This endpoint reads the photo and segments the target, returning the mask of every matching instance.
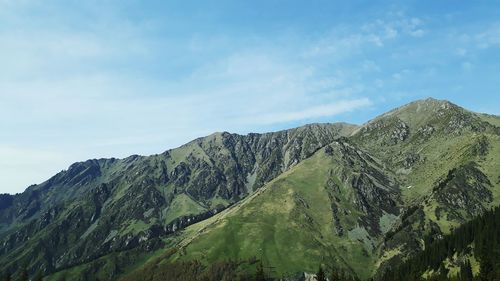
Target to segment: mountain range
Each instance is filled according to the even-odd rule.
[[[22,194],[0,194],[0,269],[20,278],[23,274],[43,276],[47,280],[244,280],[262,271],[269,278],[292,280],[308,278],[321,267],[327,272],[340,272],[349,278],[380,279],[443,239],[500,204],[500,116],[472,112],[447,101],[429,98],[404,105],[360,125],[342,123],[314,124],[272,133],[240,135],[223,132],[196,139],[180,147],[150,156],[133,155],[123,159],[95,159],[76,163],[42,183],[28,187]],[[455,278],[464,262],[470,264],[473,277],[481,274],[481,260],[474,258],[474,248],[471,242],[458,250],[451,252],[433,268],[420,267],[419,277],[431,279],[436,276]],[[492,270],[500,274],[498,259]],[[452,263],[449,255],[461,261]]]

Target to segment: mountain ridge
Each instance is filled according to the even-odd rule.
[[[4,246],[0,253],[0,267],[16,271],[22,263],[29,263],[31,270],[49,274],[83,266],[88,274],[114,279],[129,271],[126,267],[166,248],[176,248],[179,242],[190,238],[196,226],[192,223],[202,224],[230,211],[235,215],[226,219],[232,226],[234,220],[251,221],[244,213],[252,209],[252,200],[275,202],[268,190],[269,184],[290,192],[291,207],[281,229],[295,224],[307,226],[318,242],[329,247],[310,245],[316,254],[294,262],[296,270],[311,271],[318,265],[318,253],[328,254],[337,265],[353,274],[366,278],[419,250],[418,238],[433,233],[436,237],[482,212],[489,206],[498,204],[500,176],[495,169],[500,152],[499,129],[493,121],[500,118],[473,113],[446,101],[427,99],[410,103],[381,115],[359,126],[343,123],[312,124],[271,133],[239,135],[222,132],[199,138],[177,148],[148,156],[133,155],[122,159],[94,159],[76,163],[42,184],[32,186],[18,196],[0,195],[0,241]],[[245,228],[244,234],[261,228],[264,233],[279,230],[261,225],[251,231],[243,224],[235,228],[222,227],[225,236]],[[189,248],[205,249],[202,245],[214,239],[197,240],[194,246],[180,247],[188,252],[184,257],[196,256]],[[309,245],[309,234],[296,229],[297,244]],[[358,254],[349,258],[339,260],[341,251],[337,244]],[[247,248],[230,258],[248,258],[254,250]],[[323,200],[328,207],[310,211],[315,200]],[[104,258],[107,265],[116,258],[113,271],[95,263]],[[259,215],[263,221],[273,218],[279,210]],[[279,243],[268,246],[278,253],[288,248]],[[307,182],[316,182],[316,187],[309,196],[301,191],[310,188]],[[249,243],[255,239],[244,235],[235,241]],[[316,221],[328,221],[329,229],[319,228]],[[277,269],[284,273],[293,269],[281,264]],[[271,256],[266,261],[280,264],[280,260]],[[463,205],[463,198],[473,201],[473,205]],[[462,191],[465,182],[473,192]],[[209,235],[217,237],[215,230],[209,230]],[[286,184],[276,183],[276,179],[283,179]],[[306,175],[321,172],[317,177]],[[358,263],[364,260],[365,270]],[[460,197],[447,196],[456,192]],[[385,208],[383,202],[393,202]],[[170,261],[180,258],[175,254]]]

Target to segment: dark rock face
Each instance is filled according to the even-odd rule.
[[[495,144],[484,133],[500,135],[500,129],[449,103],[433,100],[427,100],[408,105],[385,114],[360,127],[339,124],[311,125],[273,133],[241,135],[224,132],[197,139],[181,147],[147,157],[135,155],[122,159],[108,159],[90,160],[74,164],[42,184],[30,186],[24,193],[16,195],[0,195],[0,271],[5,269],[14,270],[25,264],[34,272],[50,273],[84,263],[103,266],[98,258],[108,254],[151,251],[165,246],[162,239],[192,224],[210,217],[244,198],[267,183],[316,153],[330,160],[329,175],[323,185],[328,194],[333,222],[332,233],[347,240],[358,230],[366,234],[371,253],[397,250],[402,253],[382,262],[381,270],[422,249],[421,236],[430,234],[437,239],[442,235],[440,227],[435,221],[429,220],[429,213],[448,221],[463,222],[483,212],[487,203],[493,201],[491,188],[500,182],[500,175],[489,179],[478,164],[487,160]],[[436,177],[444,176],[428,189],[433,191],[409,203],[404,201],[401,186],[408,186],[406,175],[431,163],[432,154],[422,152],[427,147],[446,139],[474,133],[474,138],[470,145],[459,151],[461,157],[473,160],[442,169]],[[299,212],[304,228],[317,229],[316,223],[307,213]],[[293,203],[299,208],[309,210],[311,206],[300,196],[296,196]],[[134,258],[123,254],[121,264],[131,263]],[[112,270],[110,280],[117,276],[118,270]],[[432,204],[436,205],[436,209],[428,209]]]
[[[2,210],[8,208],[12,205],[13,201],[13,196],[9,194],[0,194],[0,210]]]
[[[446,211],[448,220],[453,221],[459,221],[463,222],[481,214],[485,211],[484,203],[493,201],[491,190],[487,189],[492,185],[486,175],[479,170],[475,162],[470,162],[450,171],[445,179],[436,186],[433,191],[437,201],[443,206],[439,209]],[[465,218],[460,211],[465,211],[467,215]]]
[[[421,242],[423,237],[429,236],[431,240],[437,240],[441,238],[443,233],[438,225],[433,221],[426,219],[423,206],[428,202],[436,201],[439,206],[435,208],[434,214],[438,220],[443,219],[450,222],[462,223],[471,219],[481,214],[485,211],[485,204],[492,201],[492,194],[489,188],[491,184],[489,180],[484,173],[479,170],[475,162],[469,162],[449,171],[446,177],[436,183],[431,193],[424,197],[424,203],[420,206],[413,206],[407,209],[401,217],[397,226],[386,235],[382,250],[398,249],[405,255],[398,255],[386,261],[384,261],[378,271],[379,273],[383,272],[385,268],[398,264],[406,256],[410,256],[420,251],[423,246]]]
[[[325,154],[330,156],[340,165],[340,169],[331,172],[331,178],[326,183],[327,190],[330,190],[330,197],[334,221],[335,231],[339,236],[343,235],[345,231],[342,221],[342,217],[348,217],[349,213],[344,214],[339,211],[347,208],[339,197],[344,193],[341,189],[350,188],[354,194],[353,203],[357,211],[363,214],[359,219],[359,224],[365,228],[369,234],[375,237],[379,236],[383,233],[379,225],[380,218],[385,214],[399,215],[399,207],[401,203],[398,184],[386,174],[381,166],[368,154],[358,150],[349,143],[342,140],[338,140],[325,147]],[[341,187],[334,177],[344,183],[344,187]]]
[[[180,186],[184,185],[189,182],[189,178],[191,174],[191,171],[189,167],[186,163],[182,162],[180,164],[176,166],[171,175],[172,180],[175,185]]]
[[[358,129],[350,138],[354,146],[368,153],[384,166],[384,171],[392,171],[396,173],[396,177],[408,191],[409,196],[414,196],[402,208],[403,214],[398,217],[395,224],[385,237],[381,249],[381,253],[391,253],[386,261],[383,255],[379,272],[383,272],[384,268],[397,263],[422,249],[421,238],[430,235],[438,239],[442,235],[441,228],[449,222],[460,224],[482,213],[492,201],[491,189],[496,188],[480,166],[475,164],[484,162],[491,149],[490,142],[498,136],[498,128],[494,124],[483,121],[478,115],[445,101],[428,99],[408,104],[380,116]],[[416,196],[410,188],[414,188],[415,184],[426,180],[430,175],[434,180],[441,179],[424,187],[427,191]],[[370,185],[360,177],[358,181],[364,186]],[[400,253],[392,257],[394,251]]]

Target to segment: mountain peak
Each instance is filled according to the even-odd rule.
[[[439,234],[488,208],[499,188],[498,160],[500,128],[489,125],[479,115],[444,100],[428,98],[409,103],[384,114],[361,126],[344,123],[315,123],[276,132],[241,135],[220,131],[159,154],[148,156],[132,156],[122,159],[95,159],[76,163],[40,185],[34,185],[20,195],[0,195],[0,270],[19,271],[19,265],[28,264],[32,273],[42,268],[45,275],[74,277],[66,280],[80,280],[69,271],[77,264],[83,275],[106,277],[113,280],[161,248],[179,249],[178,255],[171,251],[165,261],[171,265],[182,255],[185,260],[199,258],[208,264],[220,258],[239,260],[261,256],[280,273],[300,271],[313,272],[324,257],[332,255],[340,267],[364,278],[371,277],[375,271],[420,249],[420,238],[430,231]],[[386,252],[398,254],[388,261]],[[341,245],[334,252],[328,245]],[[294,262],[288,257],[299,257]]]
[[[441,100],[430,97],[429,98],[417,100],[404,105],[394,109],[382,115],[383,116],[390,115],[396,113],[400,113],[405,111],[409,111],[415,113],[420,113],[424,112],[428,113],[451,109],[461,109],[458,105],[454,104],[447,100]]]
[[[430,97],[429,98],[417,100],[406,104],[389,111],[378,116],[364,124],[361,128],[388,118],[398,118],[409,125],[413,124],[419,126],[437,117],[448,115],[448,112],[462,113],[467,111],[466,110],[457,105],[445,100],[441,100]]]

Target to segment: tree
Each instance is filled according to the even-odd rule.
[[[320,264],[318,271],[316,275],[316,280],[319,281],[327,281],[325,274]]]
[[[29,277],[28,272],[26,267],[24,267],[21,272],[20,276],[19,281],[29,281]]]
[[[470,263],[468,260],[466,262],[461,264],[460,269],[460,281],[472,281],[473,279],[473,275]]]
[[[43,281],[43,278],[41,273],[40,271],[38,272],[37,273],[34,278],[33,281]]]
[[[263,267],[262,261],[261,260],[257,266],[256,275],[255,281],[264,281],[266,280]]]
[[[10,271],[6,270],[8,271],[5,271],[2,277],[3,279],[1,280],[6,281],[11,281],[12,277],[11,279],[11,275]]]
[[[339,274],[337,271],[337,270],[334,269],[331,274],[330,277],[330,281],[341,281]]]
[[[493,274],[493,264],[492,264],[490,259],[486,257],[485,257],[481,259],[480,264],[479,280],[484,281],[489,281],[494,279],[491,279]]]

